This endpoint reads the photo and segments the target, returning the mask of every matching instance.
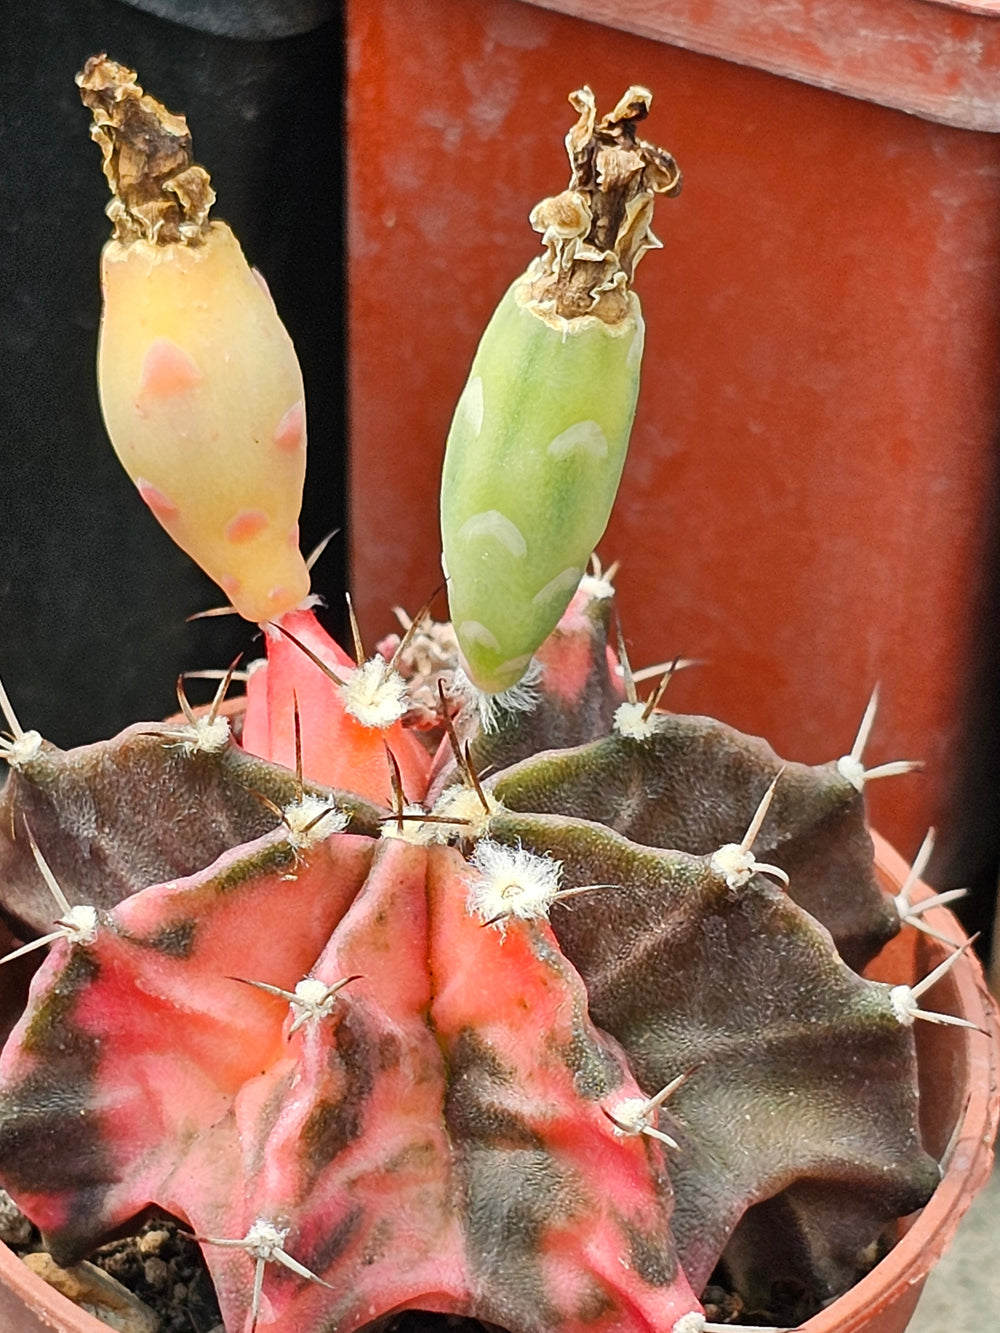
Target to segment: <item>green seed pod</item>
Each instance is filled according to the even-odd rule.
[[[452,618],[469,675],[481,689],[495,693],[514,686],[564,611],[607,524],[622,472],[637,398],[644,331],[638,299],[628,286],[642,252],[659,244],[649,230],[654,192],[677,193],[681,176],[671,156],[635,138],[635,124],[646,115],[650,94],[632,87],[610,116],[597,123],[592,92],[585,88],[570,98],[581,114],[566,140],[573,172],[569,189],[533,209],[530,222],[542,234],[545,252],[504,295],[481,340],[448,436],[441,491],[443,554]]]
[[[613,326],[592,315],[576,318],[560,330],[535,311],[525,299],[527,285],[519,281],[505,293],[482,339],[450,430],[442,482],[442,523],[451,615],[470,674],[483,690],[505,690],[522,676],[535,650],[555,626],[576,589],[596,543],[607,525],[622,471],[638,393],[643,328],[638,299],[630,293],[630,313]]]

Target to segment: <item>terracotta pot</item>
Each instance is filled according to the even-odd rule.
[[[968,953],[932,991],[934,1007],[970,1018],[984,1033],[917,1024],[922,1128],[926,1149],[947,1162],[942,1182],[924,1210],[900,1223],[900,1241],[872,1272],[820,1314],[801,1326],[804,1333],[902,1333],[915,1309],[925,1278],[951,1241],[961,1216],[989,1176],[1000,1109],[1000,1030],[996,1005],[986,989],[981,968],[974,956]],[[8,1248],[0,1243],[0,1327],[16,1333],[107,1333],[107,1326],[79,1308],[32,1274]],[[946,946],[911,929],[904,929],[867,970],[872,978],[897,984],[919,980],[948,953]],[[876,833],[876,862],[883,886],[894,893],[907,875],[907,863]],[[966,938],[954,917],[945,909],[933,909],[925,918],[932,927],[958,941]],[[913,896],[920,899],[933,891],[921,885]]]
[[[987,990],[981,967],[973,955],[968,955],[933,989],[931,1007],[964,1016],[984,1029],[984,1033],[917,1023],[922,1132],[927,1150],[945,1161],[943,1180],[925,1208],[900,1224],[901,1239],[875,1269],[829,1307],[801,1326],[804,1333],[902,1333],[912,1316],[928,1273],[950,1244],[961,1216],[990,1175],[1000,1107],[1000,1029],[997,1006]],[[904,929],[880,954],[865,975],[891,983],[914,982],[924,976],[949,952],[947,946],[913,929]],[[884,886],[894,892],[908,873],[905,861],[885,840],[875,834],[876,861]],[[924,918],[930,926],[957,942],[966,939],[955,918],[946,909],[931,909]]]

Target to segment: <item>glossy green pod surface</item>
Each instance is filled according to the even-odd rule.
[[[441,499],[443,557],[452,619],[468,676],[483,692],[498,693],[515,686],[569,603],[607,524],[622,472],[637,399],[645,327],[631,286],[636,266],[645,251],[661,246],[650,229],[655,194],[677,195],[682,175],[671,154],[637,137],[637,127],[649,111],[650,90],[634,84],[608,116],[598,119],[594,94],[587,86],[569,96],[580,117],[565,138],[571,171],[568,189],[537,204],[529,216],[545,250],[502,298],[482,338],[452,422],[443,469]]]
[[[456,410],[447,443],[441,491],[442,536],[452,618],[470,677],[484,691],[499,692],[515,684],[567,605],[606,526],[620,479],[636,404],[643,343],[643,324],[637,297],[629,292],[627,314],[613,325],[593,315],[568,320],[539,311],[529,298],[530,286],[522,278],[505,293],[484,334]]]

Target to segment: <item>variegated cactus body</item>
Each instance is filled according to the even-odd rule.
[[[217,861],[178,879],[177,848],[140,832],[88,938],[61,938],[35,977],[25,1014],[0,1058],[0,1176],[68,1263],[151,1203],[179,1216],[202,1238],[229,1330],[272,1327],[279,1333],[361,1329],[396,1308],[467,1314],[514,1333],[662,1333],[699,1314],[696,1295],[768,1199],[767,1236],[783,1228],[818,1304],[855,1277],[884,1226],[924,1202],[939,1174],[919,1144],[912,1030],[897,1014],[889,986],[866,981],[843,962],[824,926],[758,872],[735,878],[708,848],[737,842],[779,763],[768,747],[711,723],[662,713],[649,740],[622,738],[612,727],[621,681],[605,637],[610,599],[581,592],[550,644],[531,713],[494,713],[489,734],[460,703],[461,676],[449,679],[458,725],[475,733],[499,769],[485,784],[478,826],[402,820],[388,772],[377,800],[315,785],[241,749],[231,736],[206,753],[179,723],[66,755],[47,749],[19,767],[2,797],[0,867],[20,919],[43,929],[47,902],[23,830],[27,821],[69,887],[110,886],[90,869],[74,816],[81,788],[114,826],[116,845],[149,825],[138,800],[181,829],[210,800],[228,822]],[[888,902],[873,880],[861,804],[831,790],[828,768],[793,767],[759,836],[768,855],[798,867],[791,887],[799,899],[823,904],[821,873],[843,838],[828,834],[835,811],[855,831],[835,868],[844,936],[870,954],[887,934]],[[569,693],[607,703],[578,709],[569,747],[521,757],[528,728],[544,742],[563,727]],[[601,811],[587,804],[613,773],[645,797]],[[264,738],[260,711],[288,707],[272,693],[251,694],[242,729]],[[699,787],[674,780],[677,750],[700,745]],[[455,810],[455,787],[440,762],[438,811]],[[664,1107],[649,1107],[659,1089],[686,1075]],[[146,765],[139,794],[128,783],[128,764]],[[823,1219],[837,1208],[837,1237],[824,1244]],[[314,717],[304,689],[299,724],[307,735]],[[708,812],[698,793],[709,780],[720,794]]]

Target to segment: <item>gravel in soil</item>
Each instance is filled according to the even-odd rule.
[[[118,1280],[160,1316],[163,1333],[215,1333],[223,1327],[213,1286],[197,1243],[172,1220],[153,1219],[145,1224],[136,1235],[111,1242],[99,1248],[91,1258],[93,1263]]]

